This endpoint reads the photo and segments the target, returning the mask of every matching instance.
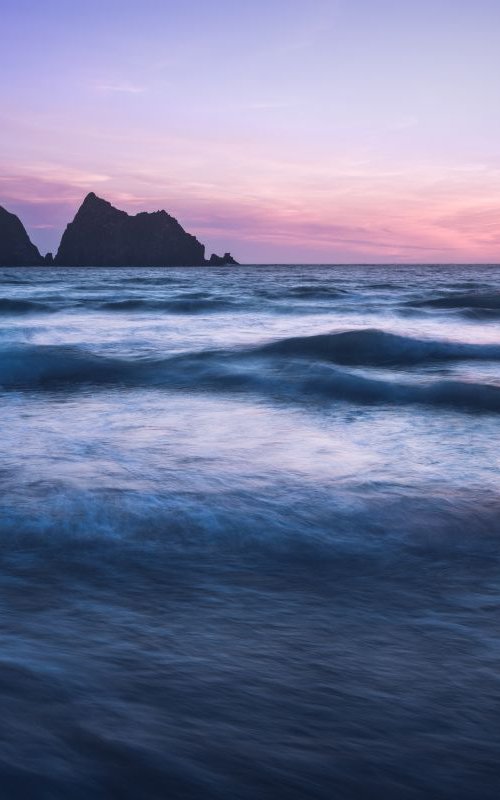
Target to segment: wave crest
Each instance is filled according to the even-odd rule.
[[[482,312],[491,316],[496,316],[500,315],[500,293],[496,292],[472,292],[470,293],[455,293],[434,297],[408,301],[405,305],[415,308],[453,310],[466,313],[477,312]]]
[[[20,315],[32,313],[41,313],[50,311],[50,306],[43,302],[18,298],[0,298],[0,315]]]
[[[235,308],[236,303],[229,299],[202,297],[182,297],[162,300],[151,300],[140,298],[132,298],[123,300],[109,301],[99,304],[99,309],[114,312],[131,312],[135,311],[154,312],[162,312],[178,314],[189,314],[218,312]]]
[[[500,360],[500,345],[455,343],[443,341],[416,339],[386,332],[376,329],[363,329],[349,331],[283,339],[261,346],[260,353],[323,360],[343,365],[360,366],[399,366],[410,365],[424,361],[473,359]]]
[[[305,399],[320,402],[346,401],[361,404],[381,404],[398,405],[419,404],[477,411],[500,412],[500,387],[474,382],[443,380],[427,382],[398,382],[351,372],[316,360],[304,363],[283,356],[279,351],[263,348],[253,351],[206,351],[182,354],[162,358],[128,359],[98,355],[79,347],[19,345],[4,349],[0,363],[0,384],[5,390],[62,390],[76,391],[85,386],[114,386],[192,391],[207,390],[218,392],[258,394],[280,401],[301,402]]]

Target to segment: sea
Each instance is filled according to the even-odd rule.
[[[496,265],[268,266],[218,268],[112,269],[0,269],[0,795],[3,800],[476,800],[496,800],[500,795],[500,271]]]

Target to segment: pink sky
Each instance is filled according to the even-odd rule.
[[[499,47],[500,5],[492,0],[421,0],[420,4],[377,0],[269,0],[245,5],[227,0],[173,2],[146,0],[142,3],[108,0],[67,3],[57,0],[42,4],[20,0],[7,6],[2,23],[7,44],[0,53],[1,69],[11,78],[2,85],[0,103],[0,204],[20,215],[34,241],[43,251],[56,249],[62,230],[90,189],[130,212],[165,208],[213,251],[231,250],[242,262],[450,262],[500,261],[500,160]]]

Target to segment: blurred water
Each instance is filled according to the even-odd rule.
[[[106,270],[5,269],[0,272],[0,388],[2,401],[0,631],[0,778],[3,798],[230,799],[497,798],[499,786],[500,704],[499,557],[500,267],[260,267],[259,268]]]

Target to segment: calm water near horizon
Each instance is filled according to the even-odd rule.
[[[500,788],[500,266],[310,267],[298,266],[206,269],[0,269],[1,514],[0,631],[0,783],[2,800],[335,800],[494,800]]]

